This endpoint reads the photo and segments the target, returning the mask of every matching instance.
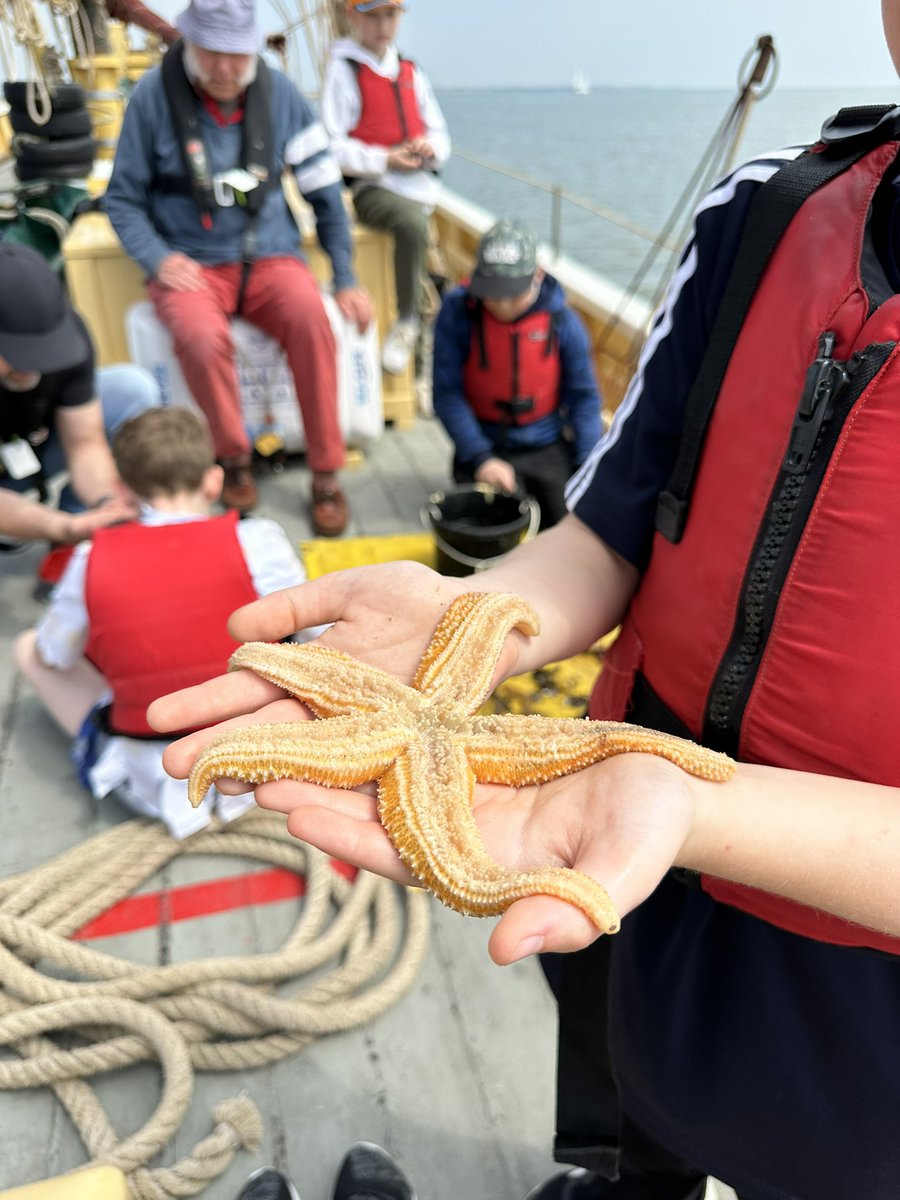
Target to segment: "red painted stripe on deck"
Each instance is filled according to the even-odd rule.
[[[224,877],[214,880],[125,898],[72,934],[73,940],[85,940],[118,935],[138,930],[246,907],[277,902],[302,896],[305,892],[306,883],[303,877],[282,868],[274,868],[267,871]],[[331,866],[347,878],[355,878],[355,868],[333,859]]]

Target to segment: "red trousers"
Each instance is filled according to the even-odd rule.
[[[312,472],[334,472],[344,464],[344,446],[338,422],[336,344],[316,283],[307,266],[297,259],[286,257],[259,259],[253,265],[246,283],[240,315],[277,340],[285,350],[299,403],[307,445],[307,461]],[[230,319],[236,312],[242,265],[226,264],[202,268],[207,287],[200,291],[180,291],[164,287],[151,279],[147,289],[158,316],[171,333],[175,352],[189,389],[208,421],[218,459],[231,459],[249,455],[250,443],[242,414]]]

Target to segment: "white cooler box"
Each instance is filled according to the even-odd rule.
[[[240,318],[234,318],[232,326],[244,418],[251,440],[273,425],[283,437],[286,451],[295,452],[305,449],[306,441],[289,366],[280,345],[257,327]],[[338,410],[341,431],[346,444],[366,450],[384,431],[380,360],[377,331],[374,321],[363,335],[344,319],[331,295],[321,295],[334,333],[337,349]],[[131,360],[151,371],[157,380],[165,403],[197,408],[172,349],[171,335],[157,318],[151,301],[143,301],[131,306],[125,317],[126,332]]]

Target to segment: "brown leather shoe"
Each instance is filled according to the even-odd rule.
[[[346,528],[349,518],[349,507],[346,497],[338,484],[333,481],[318,481],[314,480],[312,486],[311,509],[311,523],[316,536],[329,537],[339,536]]]
[[[258,504],[258,490],[253,476],[249,458],[245,459],[222,460],[224,479],[221,497],[221,502],[224,507],[237,510],[242,513],[248,512]]]

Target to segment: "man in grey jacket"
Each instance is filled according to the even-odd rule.
[[[148,274],[148,294],[169,331],[188,386],[211,426],[217,457],[225,469],[224,503],[245,512],[257,504],[257,492],[251,469],[251,441],[242,417],[229,320],[238,313],[276,339],[286,351],[302,415],[312,480],[311,515],[314,532],[325,537],[343,533],[350,513],[336,476],[345,454],[338,422],[335,342],[316,282],[302,257],[298,230],[280,185],[282,173],[289,168],[314,211],[319,241],[332,262],[336,302],[344,316],[364,328],[371,316],[370,301],[353,279],[349,228],[341,196],[341,175],[328,147],[328,136],[308,104],[283,73],[270,69],[258,53],[262,41],[252,0],[194,0],[175,22],[182,36],[162,64],[139,80],[127,109],[104,206],[125,248]]]

